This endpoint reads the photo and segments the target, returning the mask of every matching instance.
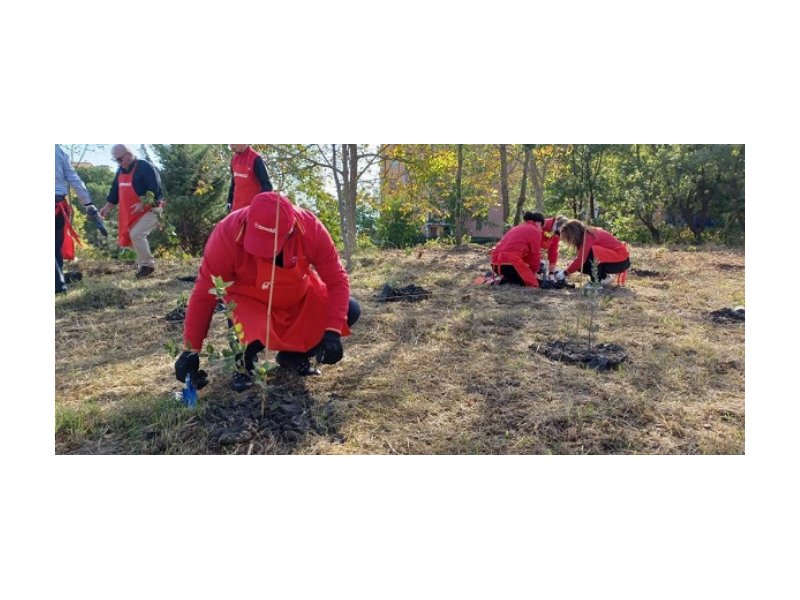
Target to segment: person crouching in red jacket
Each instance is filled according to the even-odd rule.
[[[540,248],[542,233],[540,226],[535,219],[535,212],[526,212],[523,216],[523,223],[512,228],[503,237],[492,252],[491,259],[492,270],[497,274],[503,276],[502,284],[512,284],[530,287],[540,287],[536,274],[539,270],[540,254]]]
[[[596,261],[598,265],[598,279],[605,283],[610,279],[610,275],[625,272],[630,266],[629,252],[626,244],[601,228],[589,226],[577,220],[570,220],[561,228],[561,238],[570,245],[577,249],[577,256],[569,266],[564,270],[556,272],[556,280],[563,279],[565,276],[578,271],[591,276],[595,280],[592,274],[592,262]]]
[[[246,348],[243,364],[248,374],[237,372],[231,384],[233,390],[242,391],[252,385],[252,374],[258,353],[266,347],[277,352],[276,361],[280,366],[304,375],[318,374],[308,359],[314,356],[319,363],[332,364],[339,362],[344,355],[340,337],[347,336],[360,315],[360,306],[350,295],[348,276],[341,263],[332,238],[320,220],[310,212],[292,205],[287,198],[272,191],[256,194],[248,207],[231,213],[216,225],[206,245],[196,282],[188,303],[184,327],[185,350],[175,364],[176,378],[183,382],[188,373],[198,389],[207,383],[205,373],[199,370],[199,352],[207,335],[217,300],[209,291],[214,287],[212,275],[233,283],[227,289],[226,302],[235,301],[233,324],[242,324]],[[270,321],[269,339],[267,343],[267,317]],[[268,315],[271,294],[271,311]]]
[[[542,231],[541,250],[543,256],[541,260],[547,263],[547,274],[551,279],[555,272],[558,262],[560,237],[561,229],[567,221],[566,217],[560,216],[545,218],[539,213],[535,213],[540,219]]]

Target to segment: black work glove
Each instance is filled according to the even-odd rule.
[[[199,354],[188,351],[184,351],[179,357],[175,364],[175,369],[176,379],[181,382],[185,382],[187,373],[190,377],[191,384],[198,390],[206,386],[208,382],[207,373],[203,370],[199,370]]]
[[[343,348],[341,342],[339,333],[332,331],[326,331],[319,345],[316,355],[316,359],[318,363],[327,364],[334,364],[340,361],[343,356]]]
[[[108,233],[104,225],[104,222],[102,218],[99,213],[99,211],[93,203],[84,205],[86,212],[87,216],[92,219],[95,223],[98,230],[103,236],[108,237]]]

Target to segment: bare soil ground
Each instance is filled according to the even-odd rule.
[[[193,284],[178,278],[195,275],[199,260],[161,260],[153,278],[135,282],[132,265],[110,260],[84,260],[70,268],[85,274],[66,296],[56,298],[56,393],[55,452],[61,454],[212,454],[229,453],[382,454],[743,454],[745,437],[744,384],[745,323],[713,321],[710,312],[744,304],[744,254],[742,250],[645,247],[632,249],[632,268],[625,287],[602,290],[594,342],[620,345],[629,357],[618,369],[600,372],[549,359],[535,348],[556,340],[585,342],[587,318],[580,290],[532,290],[475,286],[472,280],[489,267],[485,247],[471,246],[464,249],[427,247],[404,251],[373,251],[355,256],[351,277],[352,294],[362,303],[362,317],[345,343],[345,359],[335,366],[322,366],[322,376],[301,379],[276,369],[264,416],[256,392],[236,394],[226,387],[231,374],[219,364],[203,365],[212,378],[195,409],[186,409],[172,395],[180,387],[163,344],[169,339],[181,341],[182,321],[164,318],[184,302]],[[378,302],[376,297],[387,282],[393,287],[421,286],[433,294],[417,302]],[[216,313],[210,338],[218,348],[225,345],[225,315]]]

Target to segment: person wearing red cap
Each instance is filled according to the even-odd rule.
[[[567,275],[579,271],[590,276],[595,280],[592,270],[592,263],[597,262],[598,280],[606,284],[612,279],[610,275],[622,273],[630,267],[629,251],[627,245],[602,228],[589,226],[578,220],[570,220],[561,228],[561,236],[565,242],[577,249],[577,256],[565,270],[557,271],[554,277],[558,280],[563,280]]]
[[[229,144],[230,148],[235,152],[230,164],[231,178],[231,183],[228,195],[227,204],[228,212],[248,206],[256,195],[262,192],[268,192],[273,190],[263,158],[248,144]]]
[[[320,220],[311,212],[292,205],[287,198],[274,192],[257,194],[248,207],[231,213],[216,225],[206,245],[196,282],[188,304],[184,327],[185,350],[175,364],[176,378],[183,382],[188,373],[197,388],[205,386],[205,373],[199,370],[199,353],[207,335],[217,299],[209,291],[214,287],[212,277],[217,276],[232,284],[227,289],[226,302],[235,301],[234,324],[242,324],[246,349],[243,359],[245,370],[251,375],[259,352],[266,347],[278,351],[276,361],[280,366],[304,375],[317,374],[309,359],[315,356],[318,363],[331,364],[339,362],[343,355],[341,336],[347,336],[360,315],[360,306],[350,295],[348,276],[341,263],[332,238]],[[252,386],[252,378],[237,372],[230,386],[238,392]],[[267,342],[267,318],[270,325]]]
[[[540,225],[536,220],[536,213],[526,212],[523,216],[523,223],[512,228],[503,237],[492,252],[491,257],[492,270],[498,275],[502,275],[502,283],[519,285],[527,287],[540,287],[536,275],[540,266],[540,248],[542,233]]]

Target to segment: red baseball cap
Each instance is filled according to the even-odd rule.
[[[262,192],[254,197],[248,208],[244,238],[244,248],[249,253],[264,258],[273,258],[275,253],[279,254],[293,229],[296,221],[296,213],[289,199],[275,192]]]

